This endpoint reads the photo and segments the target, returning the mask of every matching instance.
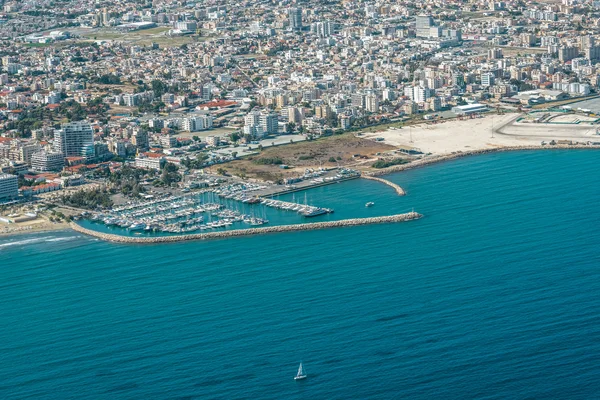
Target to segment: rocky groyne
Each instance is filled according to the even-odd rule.
[[[122,243],[141,244],[164,243],[184,241],[226,238],[271,233],[304,231],[329,228],[348,227],[375,224],[404,222],[421,218],[421,214],[414,212],[386,216],[366,218],[361,218],[322,222],[254,228],[183,235],[152,237],[132,237],[100,232],[85,228],[75,223],[71,223],[71,228],[77,232],[98,238],[103,240]]]
[[[403,188],[396,184],[390,181],[370,175],[364,174],[360,176],[365,179],[377,181],[389,186],[393,188],[399,196],[403,196],[406,194]]]
[[[444,161],[451,160],[473,155],[512,151],[541,150],[553,150],[576,149],[600,149],[600,145],[544,145],[546,146],[537,145],[535,146],[508,146],[486,149],[453,152],[453,153],[441,155],[431,156],[419,159],[410,163],[390,167],[368,173],[371,177],[384,175],[419,167]]]

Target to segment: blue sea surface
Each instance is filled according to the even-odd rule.
[[[464,158],[388,176],[407,190],[408,196],[398,197],[392,189],[374,181],[356,180],[310,190],[311,202],[337,211],[324,219],[393,214],[414,209],[426,216],[421,220],[403,223],[264,235],[230,239],[155,245],[112,244],[71,232],[45,233],[0,238],[0,399],[541,399],[592,399],[600,394],[600,228],[598,151],[574,150],[501,153]],[[303,361],[309,376],[305,381],[293,381],[299,362]],[[365,208],[366,201],[376,202],[373,208]]]

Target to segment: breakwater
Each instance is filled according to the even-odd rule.
[[[75,223],[70,223],[71,227],[74,231],[104,240],[113,242],[137,244],[147,244],[212,239],[226,238],[271,233],[303,231],[331,228],[358,226],[364,225],[402,222],[419,219],[423,216],[416,212],[409,212],[409,213],[386,216],[366,218],[360,218],[332,221],[275,226],[224,231],[195,234],[153,237],[131,237],[105,233],[100,232],[85,228]]]
[[[393,188],[399,196],[403,196],[406,194],[403,188],[396,184],[390,181],[370,175],[364,174],[360,176],[365,179],[377,181],[389,186]]]
[[[473,155],[493,153],[498,152],[515,151],[538,150],[555,150],[578,149],[600,149],[600,145],[547,145],[543,146],[539,145],[533,146],[508,146],[486,149],[463,151],[459,151],[448,154],[432,156],[419,159],[407,164],[397,165],[376,171],[368,172],[369,176],[374,177],[402,171],[423,166]]]

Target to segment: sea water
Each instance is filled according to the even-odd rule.
[[[360,217],[406,212],[413,208],[426,216],[413,222],[265,235],[220,240],[152,245],[111,244],[70,232],[33,234],[0,238],[0,399],[419,399],[596,398],[600,392],[600,228],[598,151],[575,150],[502,153],[470,157],[388,176],[409,193],[403,198],[379,182],[355,180],[308,191],[309,203],[336,209],[334,214],[313,219]],[[292,379],[302,360],[309,378],[298,382]]]

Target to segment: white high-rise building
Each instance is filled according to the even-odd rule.
[[[64,157],[81,156],[89,159],[94,157],[93,132],[91,125],[86,121],[78,121],[69,123],[63,124],[60,130],[55,130],[54,135],[54,149],[58,152],[62,153]]]
[[[45,98],[44,100],[46,104],[59,104],[61,99],[61,95],[60,93],[55,91],[51,91]]]
[[[261,116],[260,112],[256,111],[252,111],[245,116],[245,125],[259,125],[260,123],[260,116]]]
[[[291,30],[301,30],[302,28],[302,9],[300,8],[291,8],[289,9],[288,10],[288,15],[290,27]]]
[[[415,102],[420,103],[425,102],[430,96],[430,92],[428,88],[421,86],[408,86],[410,87],[405,87],[404,92],[405,95]]]
[[[182,124],[182,130],[191,132],[200,131],[204,130],[211,129],[213,125],[213,117],[210,115],[200,115],[202,116],[197,116],[183,119]]]
[[[431,32],[430,28],[434,26],[433,20],[431,16],[427,15],[420,15],[416,17],[416,36],[419,37],[425,37],[425,38],[429,37]]]
[[[278,134],[278,114],[274,113],[269,113],[267,114],[260,114],[260,125],[262,128],[264,133],[269,134]]]
[[[414,98],[413,100],[418,103],[421,103],[426,101],[430,96],[430,92],[428,88],[421,86],[415,86],[414,89]]]
[[[266,134],[265,133],[261,125],[245,125],[243,129],[243,133],[246,135],[249,135],[253,137],[258,138],[262,137]]]
[[[379,111],[379,100],[376,94],[369,94],[365,96],[365,107],[366,111],[370,112],[375,113]]]
[[[64,166],[64,157],[62,153],[56,152],[49,152],[42,150],[32,155],[31,162],[32,169],[39,172],[58,171],[62,170]]]
[[[203,100],[208,101],[210,101],[212,98],[212,90],[216,87],[211,83],[209,83],[202,86],[202,96]]]
[[[13,199],[18,196],[18,178],[16,175],[6,174],[2,174],[0,177],[0,201],[4,201]]]
[[[322,22],[317,22],[311,25],[311,30],[318,36],[323,37],[327,37],[331,36],[334,32],[334,24],[330,21],[324,21]]]
[[[490,72],[485,73],[481,74],[481,82],[482,86],[490,86],[494,85],[495,79],[494,74]]]

